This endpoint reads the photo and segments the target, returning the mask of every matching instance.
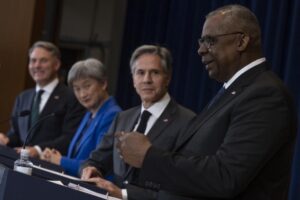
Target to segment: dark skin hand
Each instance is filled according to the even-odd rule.
[[[148,138],[143,134],[136,132],[132,132],[128,133],[120,132],[121,133],[116,133],[117,147],[120,153],[121,158],[127,163],[132,166],[137,168],[141,168],[142,165],[146,154],[148,150],[151,146],[152,145]]]

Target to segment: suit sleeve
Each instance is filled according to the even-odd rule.
[[[262,88],[258,91],[248,91],[248,95],[240,100],[233,106],[228,119],[228,125],[223,142],[215,153],[211,155],[202,155],[200,151],[188,152],[183,151],[174,153],[162,150],[155,146],[153,146],[148,150],[141,169],[141,178],[147,183],[154,183],[160,185],[161,189],[187,196],[202,197],[213,197],[232,198],[244,190],[265,166],[268,162],[272,162],[273,156],[292,143],[292,117],[291,104],[281,90],[271,88]],[[201,137],[201,131],[198,131],[193,137]],[[189,140],[185,145],[189,146]],[[198,147],[194,146],[195,150]]]
[[[22,145],[22,143],[20,139],[18,124],[17,125],[18,114],[20,110],[19,105],[19,99],[20,97],[18,96],[15,102],[12,113],[11,120],[11,125],[9,130],[7,134],[8,138],[9,136],[9,141],[8,146],[13,147],[17,147]]]
[[[118,114],[117,114],[109,129],[107,135],[106,133],[97,147],[97,149],[93,151],[90,155],[88,160],[84,162],[82,166],[80,168],[80,173],[83,168],[84,168],[88,166],[93,166],[95,167],[105,176],[111,173],[113,169],[113,152],[114,138],[114,134],[116,129],[116,125],[118,120]]]
[[[128,195],[128,200],[142,200],[140,199],[147,200],[152,200],[157,199],[157,191],[152,190],[150,189],[146,189],[142,187],[137,186],[128,184],[127,186],[126,184],[126,188]]]

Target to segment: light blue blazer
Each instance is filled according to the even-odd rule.
[[[69,146],[67,156],[62,156],[60,164],[63,167],[66,173],[74,176],[78,175],[79,168],[81,163],[88,158],[91,151],[93,151],[100,142],[104,135],[106,133],[116,114],[122,110],[117,104],[114,98],[110,97],[101,107],[98,111],[95,117],[81,138],[81,134],[85,127],[91,115],[91,112],[87,112],[83,118],[78,129],[77,130]],[[78,145],[77,150],[75,150],[77,144],[80,139],[80,143]]]

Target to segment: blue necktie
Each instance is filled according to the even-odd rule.
[[[225,93],[226,89],[223,87],[222,86],[214,97],[210,102],[207,107],[208,108],[209,108],[220,99],[221,96]]]

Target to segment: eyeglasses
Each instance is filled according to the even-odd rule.
[[[208,35],[204,36],[199,39],[198,38],[198,42],[199,46],[204,45],[205,45],[206,48],[209,49],[211,48],[211,46],[215,45],[218,40],[219,36],[220,37],[231,35],[238,34],[243,34],[243,32],[233,32],[231,33],[220,34],[214,35]]]

